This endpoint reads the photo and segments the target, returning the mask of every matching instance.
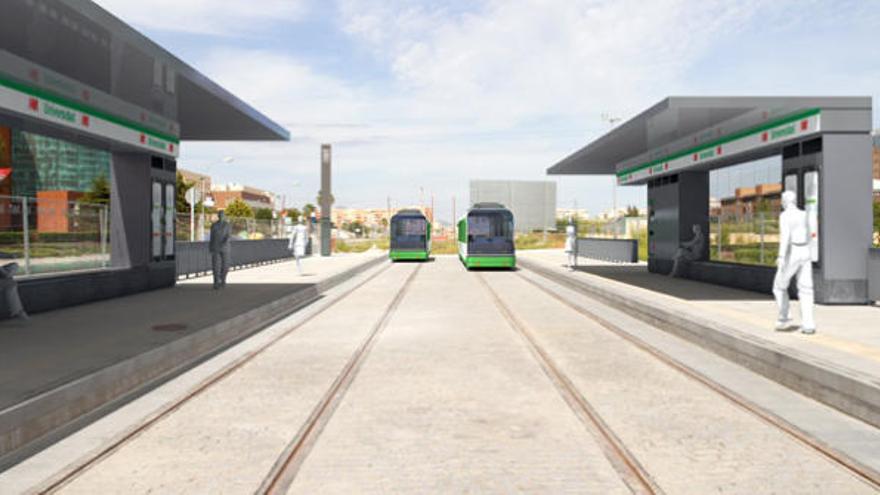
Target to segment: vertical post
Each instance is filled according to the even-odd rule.
[[[99,210],[100,233],[101,259],[102,267],[107,267],[107,260],[106,256],[107,252],[107,233],[108,227],[107,223],[108,217],[108,210],[106,205],[102,205]]]
[[[331,144],[321,144],[321,186],[320,197],[321,219],[321,256],[331,256],[331,234],[332,222],[331,217],[332,213],[331,209],[332,205],[331,178]]]
[[[192,194],[188,194],[190,197],[190,232],[189,241],[191,242],[195,241],[195,193],[194,189],[190,189],[192,192]]]
[[[29,216],[27,198],[22,196],[21,201],[22,207],[23,237],[23,245],[25,265],[25,274],[28,275],[31,273],[30,264],[30,253],[29,230]]]
[[[717,255],[720,262],[722,259],[722,238],[723,240],[722,231],[722,212],[717,216],[718,222],[718,237],[717,241],[718,247]]]
[[[763,265],[765,262],[765,220],[764,211],[759,211],[760,233],[760,263]]]
[[[199,240],[204,240],[205,234],[205,207],[204,200],[203,198],[202,205],[201,216],[199,229],[200,231],[199,236]],[[205,198],[205,182],[204,177],[200,177],[200,181],[201,197]]]

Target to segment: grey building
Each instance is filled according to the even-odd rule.
[[[88,0],[5,0],[0,17],[0,209],[1,257],[15,259],[26,267],[18,285],[27,310],[33,312],[167,286],[175,285],[175,175],[182,140],[288,140],[287,131],[110,13]],[[39,253],[50,253],[71,267],[84,258],[71,250],[83,248],[93,249],[102,263],[90,269],[36,271],[43,266]],[[96,204],[101,214],[89,219],[82,216]],[[101,203],[80,203],[93,200],[100,193]],[[22,248],[31,254],[20,259]]]
[[[515,227],[518,232],[526,232],[555,229],[556,193],[556,183],[552,181],[481,180],[480,180],[470,180],[470,205],[485,202],[493,202],[500,203],[512,211],[514,217]]]

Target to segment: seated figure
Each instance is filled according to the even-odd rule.
[[[680,276],[680,271],[683,265],[701,259],[705,248],[705,237],[699,224],[694,224],[692,228],[694,236],[691,240],[682,243],[676,252],[674,259],[674,264],[669,276],[674,277]]]
[[[0,267],[0,287],[3,291],[5,300],[9,313],[9,318],[18,318],[23,320],[27,320],[28,316],[24,309],[19,296],[17,283],[13,277],[18,270],[18,263],[9,263]]]

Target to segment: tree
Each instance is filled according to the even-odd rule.
[[[627,206],[625,216],[628,217],[636,217],[640,216],[640,213],[638,207],[630,205],[631,206]]]
[[[196,183],[187,181],[179,171],[176,173],[176,211],[180,213],[189,212],[190,208],[190,205],[186,198],[186,194]]]
[[[314,204],[308,203],[303,207],[303,215],[310,218],[311,217],[313,212],[317,211],[317,207]]]
[[[875,199],[873,206],[873,214],[874,218],[873,225],[873,229],[876,236],[880,236],[880,199]],[[876,242],[880,246],[880,237],[878,237]]]
[[[99,175],[93,179],[91,187],[78,201],[81,203],[105,205],[109,205],[110,201],[110,189],[108,181],[104,175]]]
[[[290,208],[286,210],[286,216],[292,220],[293,222],[297,222],[301,214],[300,210],[296,208]]]
[[[238,198],[237,198],[226,205],[225,213],[228,217],[245,218],[254,218],[254,213],[251,207]]]
[[[259,208],[254,211],[254,218],[258,220],[273,220],[273,210],[270,208]]]

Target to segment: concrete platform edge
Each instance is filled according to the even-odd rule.
[[[567,276],[547,268],[537,262],[520,258],[520,266],[548,279],[582,292],[630,315],[695,344],[802,394],[876,427],[880,427],[880,383],[876,378],[756,337],[719,323],[684,314],[637,296]]]
[[[271,302],[234,318],[201,330],[163,346],[96,371],[0,411],[0,472],[136,397],[176,376],[207,358],[252,335],[268,325],[296,311],[320,298],[322,293],[387,260],[386,256],[376,256],[310,287]]]

